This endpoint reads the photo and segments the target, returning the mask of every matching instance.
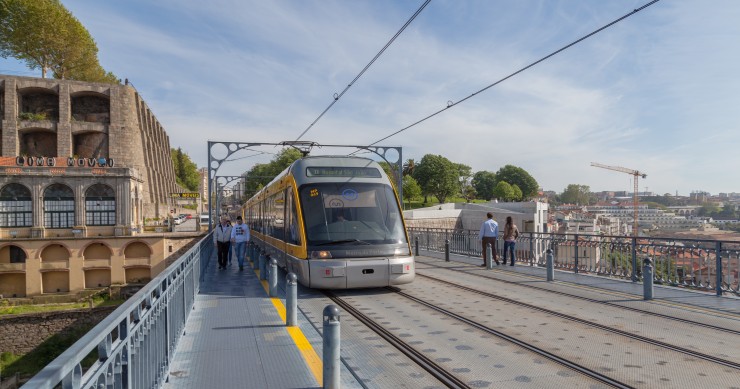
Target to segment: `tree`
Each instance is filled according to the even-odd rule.
[[[455,163],[454,165],[457,172],[459,191],[460,195],[468,202],[474,197],[475,191],[472,187],[470,182],[472,174],[472,170],[470,166]]]
[[[499,181],[493,191],[493,196],[498,199],[504,201],[510,201],[514,196],[514,191],[511,185],[504,181]]]
[[[537,196],[539,191],[539,186],[536,180],[527,172],[522,168],[511,165],[506,165],[496,172],[496,182],[505,181],[511,185],[516,184],[521,190],[523,195],[522,199],[526,200]]]
[[[512,192],[513,196],[512,201],[521,201],[523,198],[523,194],[521,189],[515,184],[513,185],[512,186]]]
[[[560,195],[560,199],[563,203],[567,203],[579,205],[588,205],[590,197],[590,187],[586,185],[570,184],[563,190],[565,191]]]
[[[415,168],[415,163],[414,159],[408,159],[403,165],[402,170],[403,168],[402,172],[404,177],[410,175],[412,176],[414,172]]]
[[[408,175],[403,178],[403,199],[410,203],[410,201],[421,196],[421,188],[413,177]]]
[[[192,162],[189,156],[180,149],[182,148],[174,149],[171,149],[171,156],[177,184],[186,189],[193,192],[198,191],[200,178],[200,175],[196,164]]]
[[[288,167],[296,160],[300,159],[302,155],[300,151],[293,148],[285,148],[276,155],[269,163],[263,164],[256,164],[246,173],[246,182],[244,194],[245,198],[250,198],[261,189],[268,184],[279,174]]]
[[[496,176],[494,173],[487,171],[480,171],[475,173],[471,182],[478,196],[488,201],[490,201],[493,197],[493,191],[496,185]]]
[[[87,30],[58,0],[0,0],[0,58],[13,57],[25,62],[30,69],[40,69],[44,79],[50,70],[56,78],[98,82],[117,82],[117,77],[103,70],[97,59],[97,46]]]
[[[440,203],[444,203],[447,197],[454,195],[458,192],[457,171],[455,164],[450,161],[446,158],[440,155],[426,154],[415,168],[413,177],[416,179],[420,186],[424,195],[434,195]]]

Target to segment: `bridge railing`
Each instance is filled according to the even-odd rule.
[[[22,388],[55,388],[60,386],[64,389],[91,388],[158,388],[165,381],[168,368],[199,289],[203,274],[213,250],[212,236],[209,234],[101,322],[25,384]],[[95,359],[91,366],[85,367],[83,360]]]
[[[564,234],[525,232],[518,237],[515,248],[517,263],[545,267],[545,250],[553,249],[556,269],[608,277],[627,279],[637,282],[642,280],[643,259],[648,257],[652,260],[654,268],[654,283],[679,287],[685,287],[714,292],[718,295],[725,293],[740,295],[740,243],[728,241],[668,238],[658,237],[636,237],[578,234]],[[477,257],[482,257],[482,246],[476,230],[459,230],[410,227],[408,231],[413,246],[418,241],[420,250],[445,252],[445,241],[449,241],[449,253]],[[496,246],[499,258],[503,257],[503,241],[500,237]]]

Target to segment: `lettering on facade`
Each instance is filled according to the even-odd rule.
[[[184,193],[172,193],[169,195],[173,198],[200,198],[200,193],[196,192],[186,192]]]

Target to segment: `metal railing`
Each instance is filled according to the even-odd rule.
[[[556,269],[631,280],[635,282],[642,281],[642,258],[650,257],[654,265],[654,283],[715,292],[718,296],[727,293],[740,295],[740,243],[728,241],[667,238],[659,237],[634,237],[599,235],[541,233],[525,232],[518,237],[515,248],[517,263],[545,267],[545,251],[550,247],[553,251]],[[418,239],[419,248],[426,251],[445,252],[445,241],[449,242],[449,253],[469,256],[482,257],[482,248],[478,231],[411,227],[407,230],[413,247]],[[503,241],[500,237],[496,246],[499,258],[503,257]]]
[[[200,288],[203,273],[213,250],[212,236],[209,234],[101,322],[25,384],[22,388],[54,388],[60,386],[64,389],[91,388],[156,388],[161,386],[165,380],[174,351]],[[82,366],[91,354],[94,361],[89,367]]]

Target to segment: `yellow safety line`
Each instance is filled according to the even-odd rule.
[[[292,339],[312,373],[317,382],[320,387],[323,386],[323,367],[322,360],[318,355],[299,327],[295,326],[296,327],[286,327],[288,333]],[[282,302],[279,298],[270,298],[271,301],[282,321],[286,322],[286,310]],[[269,286],[266,280],[261,280],[260,283],[269,295]],[[259,270],[255,270],[255,271],[259,280]]]

